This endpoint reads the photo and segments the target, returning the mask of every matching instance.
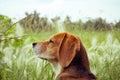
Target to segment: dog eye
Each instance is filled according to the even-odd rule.
[[[54,41],[53,40],[49,40],[50,43],[54,43]]]

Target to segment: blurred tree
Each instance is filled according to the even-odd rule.
[[[94,26],[95,30],[111,30],[112,28],[112,26],[104,20],[101,18],[97,18],[96,17]]]
[[[120,29],[120,21],[118,21],[115,25],[115,29]]]
[[[44,29],[45,30],[51,30],[52,28],[52,26],[59,26],[60,17],[58,16],[55,17],[51,19],[52,23],[49,21],[47,17],[42,17],[38,16],[41,15],[35,11],[33,11],[35,12],[30,14],[26,12],[25,15],[26,13],[26,17],[20,21],[20,24],[24,27],[26,31],[30,29],[33,31],[37,31],[38,32]],[[67,31],[67,29],[71,30],[75,29],[82,30],[80,29],[95,30],[109,30],[113,29],[113,25],[114,26],[112,23],[105,22],[107,21],[105,20],[100,17],[99,17],[95,19],[90,19],[84,23],[80,19],[74,22],[71,21],[71,17],[70,16],[66,16],[66,18],[64,20],[62,24],[63,24],[66,29]],[[115,26],[117,29],[119,25],[119,21]]]
[[[24,18],[20,21],[19,22],[25,29],[25,31],[29,32],[27,31],[32,30],[34,32],[38,32],[42,30],[43,29],[45,29],[46,30],[51,28],[52,27],[50,23],[51,22],[49,22],[47,17],[42,17],[38,16],[41,15],[35,11],[33,11],[35,12],[30,14],[26,12],[25,15],[26,13],[26,17]]]
[[[78,25],[77,28],[81,30],[84,29],[84,24],[80,18],[76,23]]]
[[[54,25],[57,25],[59,20],[61,19],[59,18],[61,17],[57,16],[51,19]]]
[[[67,29],[70,30],[74,28],[74,23],[72,23],[71,18],[70,16],[66,16],[66,17],[63,23],[66,29],[67,31]]]
[[[84,29],[90,30],[94,30],[94,24],[93,20],[89,20],[85,22],[87,23],[84,24]]]

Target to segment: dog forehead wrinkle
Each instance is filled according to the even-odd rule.
[[[62,33],[58,33],[55,35],[50,38],[57,38],[64,37],[62,36],[68,34],[64,32]]]

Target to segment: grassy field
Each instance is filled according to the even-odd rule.
[[[51,66],[49,63],[43,60],[37,58],[34,54],[32,50],[32,42],[37,41],[42,41],[47,39],[52,35],[58,32],[56,31],[42,31],[38,34],[39,33],[31,33],[33,32],[28,33],[20,32],[23,30],[19,27],[18,26],[15,30],[15,32],[8,35],[7,37],[12,37],[19,36],[19,39],[14,39],[4,40],[4,38],[3,36],[3,41],[0,42],[0,54],[1,52],[0,59],[0,80],[53,80],[54,76],[55,75]],[[83,30],[79,31],[77,30],[73,30],[71,31],[67,31],[69,32],[76,35],[80,37],[83,43],[87,50],[91,68],[92,72],[97,76],[97,80],[120,80],[120,35],[119,37],[120,32],[118,31],[91,31]]]

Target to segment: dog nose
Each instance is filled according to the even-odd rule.
[[[36,42],[31,44],[33,45],[33,48],[37,43]]]

